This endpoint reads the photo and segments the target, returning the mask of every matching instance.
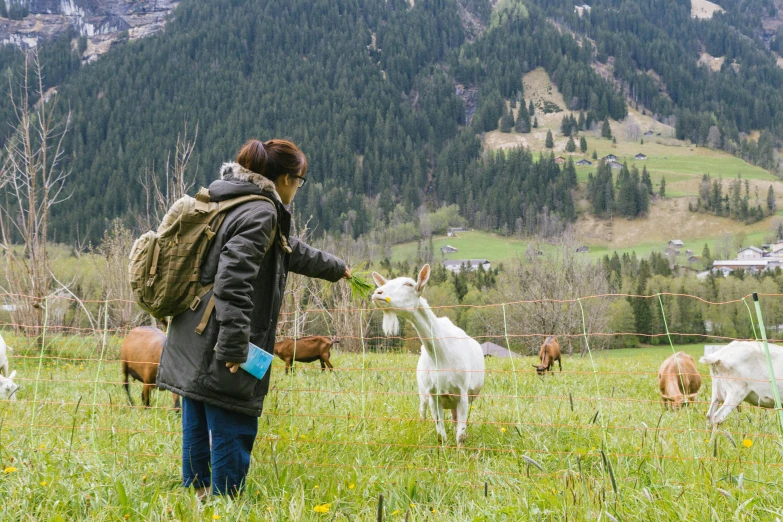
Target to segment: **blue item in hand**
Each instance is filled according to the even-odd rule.
[[[240,364],[240,368],[246,371],[258,379],[262,379],[265,375],[271,365],[273,355],[270,354],[252,343],[249,343],[248,356],[246,362]]]

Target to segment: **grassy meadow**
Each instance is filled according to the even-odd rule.
[[[323,373],[312,364],[286,377],[277,360],[253,455],[247,491],[238,499],[211,499],[199,505],[192,492],[180,489],[180,418],[166,393],[153,393],[154,408],[139,408],[140,384],[132,387],[136,407],[130,407],[120,384],[119,340],[110,336],[101,361],[101,338],[49,337],[45,356],[23,346],[14,351],[10,366],[18,372],[18,400],[0,402],[0,520],[223,520],[228,521],[375,520],[378,495],[384,494],[385,520],[424,520],[462,521],[598,519],[694,520],[773,519],[783,517],[783,448],[773,412],[745,406],[714,435],[704,429],[704,416],[710,392],[709,371],[699,364],[704,381],[697,404],[676,413],[663,411],[657,395],[656,372],[661,361],[672,352],[670,346],[595,353],[593,357],[565,356],[563,372],[537,378],[530,357],[507,359],[488,358],[484,390],[472,406],[466,446],[454,447],[454,428],[448,425],[449,442],[438,444],[432,422],[417,419],[416,354],[333,353],[334,373]],[[696,345],[683,348],[696,356],[703,347]],[[20,346],[20,341],[6,333],[9,344]]]

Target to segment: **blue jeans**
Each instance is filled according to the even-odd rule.
[[[183,477],[183,486],[199,488],[212,486],[212,493],[216,495],[236,495],[242,490],[249,467],[251,454],[258,427],[258,418],[235,412],[183,397],[182,403],[183,455],[182,461]]]

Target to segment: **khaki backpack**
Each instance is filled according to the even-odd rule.
[[[134,298],[140,307],[157,319],[175,316],[189,309],[196,311],[203,297],[212,289],[212,284],[204,286],[200,283],[201,266],[213,238],[219,229],[228,210],[249,201],[264,200],[274,204],[270,198],[259,195],[247,195],[212,203],[208,189],[202,187],[195,197],[185,196],[176,201],[164,217],[157,231],[149,231],[136,240],[130,252],[129,275]],[[272,232],[269,245],[274,244],[276,234],[284,250],[291,252],[284,237],[275,226]],[[196,331],[201,334],[214,307],[214,300],[210,300],[201,323]]]

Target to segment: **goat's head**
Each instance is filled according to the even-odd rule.
[[[0,399],[4,399],[17,400],[15,395],[20,386],[15,384],[13,380],[16,374],[16,371],[13,371],[8,377],[0,376]]]
[[[535,368],[536,368],[536,372],[539,376],[540,375],[544,374],[547,370],[547,366],[546,366],[542,364],[541,365],[537,365],[533,364],[532,366]]]
[[[399,321],[394,309],[414,311],[419,305],[421,295],[429,279],[431,271],[429,264],[425,264],[419,273],[416,281],[407,277],[399,277],[389,281],[376,272],[371,273],[377,287],[371,299],[375,306],[383,310],[384,315],[383,322],[383,327],[385,335],[395,335],[399,330]]]

